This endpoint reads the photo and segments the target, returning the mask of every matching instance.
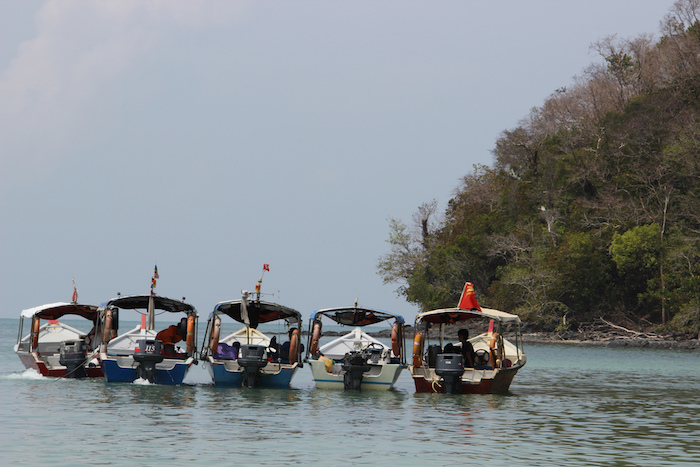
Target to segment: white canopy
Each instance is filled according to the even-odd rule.
[[[21,317],[30,318],[39,313],[43,311],[48,309],[66,306],[72,305],[70,303],[64,302],[57,302],[55,303],[47,304],[27,309],[21,311]]]
[[[463,321],[471,319],[476,319],[483,317],[497,320],[504,323],[509,322],[521,323],[519,316],[498,310],[482,307],[481,311],[477,310],[467,310],[456,308],[441,309],[424,312],[419,314],[416,319],[416,324],[423,321],[432,322],[452,322]]]

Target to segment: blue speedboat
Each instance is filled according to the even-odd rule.
[[[196,360],[195,336],[198,316],[194,307],[182,301],[150,294],[119,297],[111,300],[101,307],[99,311],[103,334],[100,358],[102,369],[106,380],[110,382],[134,382],[138,380],[147,381],[151,383],[176,385],[182,383],[190,367]],[[141,313],[141,324],[135,328],[122,334],[118,333],[119,320],[126,309]],[[166,328],[161,332],[156,332],[155,315],[164,312],[176,318],[181,317],[180,321]]]
[[[300,332],[301,314],[296,310],[274,303],[260,300],[260,294],[255,298],[249,297],[249,292],[243,291],[241,299],[220,302],[215,307],[209,318],[200,357],[215,385],[242,387],[287,388],[298,368],[302,367],[301,356],[302,349]],[[277,341],[276,336],[270,337],[258,330],[259,324],[276,322],[283,324],[289,339],[281,345]],[[221,336],[221,318],[230,319],[243,326],[227,336]]]

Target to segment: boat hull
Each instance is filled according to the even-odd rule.
[[[25,368],[34,370],[38,372],[43,376],[50,377],[66,378],[71,377],[79,377],[74,375],[70,374],[68,368],[62,365],[50,365],[34,352],[16,352],[21,362]],[[84,377],[91,378],[98,378],[104,376],[102,369],[98,363],[92,362],[84,366]],[[58,355],[54,358],[58,361]]]
[[[244,387],[244,372],[240,367],[229,364],[229,369],[225,363],[216,360],[210,359],[205,365],[214,384],[218,386]],[[257,388],[276,388],[281,389],[288,388],[294,375],[299,367],[295,364],[293,365],[277,365],[279,368],[274,368],[264,369],[260,374],[260,379]]]
[[[380,391],[392,389],[404,367],[399,364],[374,365],[375,369],[382,367],[373,374],[371,369],[368,375],[366,372],[363,376],[360,388],[363,391]],[[332,389],[345,390],[344,373],[334,369],[332,373],[327,373],[324,361],[314,360],[308,360],[312,370],[313,378],[318,389]]]
[[[124,359],[120,362],[115,358],[102,356],[102,368],[105,378],[108,382],[125,382],[132,383],[138,379],[138,365],[132,358]],[[155,369],[154,384],[174,385],[181,385],[193,361],[191,357],[185,360],[179,360],[175,361],[166,359],[161,363],[156,364]]]
[[[484,371],[480,378],[463,378],[460,394],[503,394],[508,393],[511,384],[520,367],[511,367],[495,370],[471,370],[476,373]],[[444,393],[445,390],[440,378],[431,371],[426,373],[422,368],[416,368],[411,366],[410,370],[412,374],[415,386],[416,392],[425,393]]]

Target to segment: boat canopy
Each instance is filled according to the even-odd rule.
[[[136,295],[134,296],[129,296],[113,299],[106,303],[105,308],[110,307],[116,307],[122,309],[147,309],[149,305],[149,300],[152,296],[154,304],[155,309],[163,310],[168,312],[177,313],[196,314],[196,310],[193,306],[182,301],[172,299],[165,297],[154,295]]]
[[[505,323],[521,323],[519,316],[501,311],[482,307],[481,311],[477,310],[466,310],[458,308],[454,308],[434,310],[418,314],[416,320],[416,324],[423,322],[436,323],[444,323],[451,324],[462,321],[468,321],[474,319],[484,318],[493,319]]]
[[[64,302],[56,302],[58,303],[47,304],[32,308],[23,310],[21,313],[21,318],[30,318],[36,316],[42,319],[50,320],[54,320],[66,315],[77,315],[93,321],[97,318],[97,307],[92,305],[75,304]]]
[[[387,320],[394,319],[401,324],[405,323],[402,316],[393,314],[383,311],[370,309],[361,307],[354,306],[352,307],[340,307],[323,309],[313,312],[310,318],[311,321],[320,320],[323,315],[339,324],[350,326],[365,326],[379,323]]]
[[[295,320],[300,326],[301,322],[301,313],[294,309],[270,302],[255,300],[250,300],[239,299],[221,302],[216,305],[212,314],[224,314],[230,317],[239,323],[249,324],[251,328],[257,328],[258,324],[270,322],[278,320]],[[247,323],[245,313],[247,312]]]

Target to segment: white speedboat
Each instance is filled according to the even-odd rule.
[[[103,373],[95,350],[101,342],[101,335],[97,328],[97,306],[83,304],[59,302],[23,310],[20,315],[18,339],[14,349],[25,367],[37,370],[42,376],[79,378],[86,377],[102,377]],[[82,331],[64,322],[64,318],[86,320],[92,328],[90,331]],[[29,334],[24,335],[23,329],[26,320],[30,322]]]
[[[211,377],[215,385],[240,387],[287,388],[298,368],[302,367],[301,354],[302,350],[300,333],[301,315],[298,311],[275,303],[260,300],[260,293],[256,299],[250,299],[248,291],[243,291],[241,299],[220,302],[215,307],[208,321],[200,358]],[[270,337],[257,329],[260,324],[276,322],[283,324],[288,332],[289,341],[279,345],[275,336]],[[240,329],[225,336],[221,335],[222,318],[232,320],[243,325]]]
[[[111,300],[100,308],[100,321],[103,332],[103,342],[100,349],[100,360],[106,380],[110,382],[133,382],[140,379],[157,384],[181,384],[192,364],[196,362],[195,336],[198,316],[194,307],[182,301],[150,294],[120,297]],[[179,323],[170,327],[180,327],[182,331],[181,341],[171,343],[159,338],[155,326],[156,311],[164,312],[176,318],[182,317]],[[141,315],[141,324],[133,329],[122,334],[118,333],[119,319],[126,319],[123,315],[125,310],[132,310]]]
[[[480,307],[475,299],[472,284],[467,282],[458,307],[441,309],[419,313],[415,321],[415,331],[412,363],[409,367],[417,392],[434,392],[460,394],[465,393],[507,393],[517,371],[526,364],[521,333],[521,322],[518,316],[498,310]],[[470,343],[473,350],[467,360],[462,349]],[[468,344],[458,341],[458,333],[475,336],[465,340]]]
[[[317,388],[356,390],[388,390],[395,384],[402,370],[406,367],[403,334],[404,320],[401,316],[374,309],[358,307],[357,303],[352,307],[327,308],[315,311],[310,318],[308,347],[306,359],[311,367],[314,380]],[[352,331],[320,346],[323,318],[327,318],[343,326],[353,326]],[[362,328],[369,325],[376,325],[382,323],[391,323],[391,345],[387,345],[365,332]]]

